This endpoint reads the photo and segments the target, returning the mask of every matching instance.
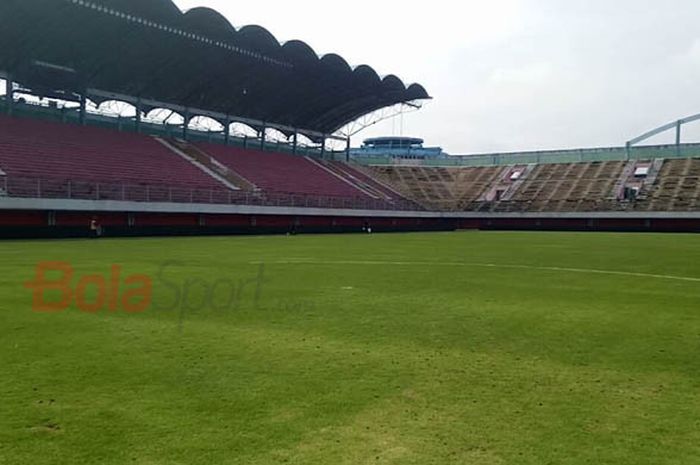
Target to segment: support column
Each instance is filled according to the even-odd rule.
[[[6,111],[8,115],[12,115],[14,110],[14,83],[12,75],[8,74],[6,77]]]
[[[225,144],[226,146],[230,145],[230,129],[231,121],[229,117],[227,115],[225,122],[224,134]]]
[[[266,126],[263,126],[261,133],[260,142],[260,148],[261,150],[265,150],[266,136]]]
[[[348,163],[350,162],[351,142],[351,137],[349,136],[347,137],[346,146],[346,162]]]
[[[190,116],[189,110],[187,107],[185,110],[182,135],[183,139],[183,140],[187,140],[188,136],[188,129],[190,118],[189,114]]]
[[[297,155],[298,147],[298,132],[295,131],[293,137],[293,154],[296,155]]]
[[[80,98],[79,120],[80,125],[85,125],[86,123],[86,116],[87,98],[86,91],[83,91]]]
[[[135,130],[137,134],[141,132],[141,123],[142,109],[141,100],[142,99],[138,98],[136,104]]]
[[[324,135],[321,142],[321,158],[324,159],[325,159],[326,151],[326,138]]]
[[[682,121],[679,120],[676,125],[676,152],[678,157],[682,156],[681,155],[681,150],[682,128]]]

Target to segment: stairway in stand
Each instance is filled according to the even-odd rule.
[[[186,159],[206,173],[213,177],[230,189],[237,190],[252,191],[256,190],[256,186],[252,183],[234,171],[220,163],[197,147],[181,139],[163,139],[156,136],[156,140],[179,156]]]

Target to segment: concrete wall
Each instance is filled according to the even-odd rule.
[[[91,219],[97,218],[107,237],[198,235],[346,233],[361,233],[368,225],[376,232],[449,231],[464,229],[493,230],[593,231],[660,232],[700,232],[700,212],[644,212],[542,213],[500,214],[494,213],[392,212],[240,206],[176,204],[151,204],[135,202],[76,201],[0,198],[0,238],[89,237]]]

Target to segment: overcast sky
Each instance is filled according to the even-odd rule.
[[[424,137],[428,145],[441,145],[452,154],[539,149],[621,145],[629,139],[666,122],[700,112],[700,0],[436,0],[432,1],[360,0],[327,3],[316,0],[257,0],[253,2],[233,2],[229,0],[175,0],[182,10],[204,5],[219,10],[237,28],[247,24],[262,24],[282,42],[296,38],[306,41],[321,55],[332,52],[340,54],[354,66],[367,63],[381,74],[396,74],[407,83],[420,82],[434,98],[422,111],[404,116],[403,125],[398,121],[383,123],[361,133],[359,137],[396,134]],[[686,140],[700,140],[700,123],[687,129]],[[671,142],[672,134],[653,140],[660,143]]]

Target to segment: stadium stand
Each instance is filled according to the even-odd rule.
[[[459,170],[455,170],[456,189],[458,201],[457,210],[465,210],[472,209],[477,201],[494,185],[503,169],[500,167],[479,167],[467,171]]]
[[[414,201],[427,209],[440,210],[450,210],[455,201],[452,191],[447,187],[452,184],[452,179],[445,180],[439,175],[447,169],[435,168],[409,167],[396,166],[396,167],[381,166],[379,167],[370,167],[372,175],[377,178],[392,186],[406,197]],[[429,178],[427,173],[431,174]]]
[[[8,180],[8,192],[23,190],[21,179],[40,180],[51,183],[58,189],[67,189],[67,181],[76,181],[76,186],[81,182],[96,182],[160,186],[173,186],[203,189],[223,189],[223,185],[192,164],[182,159],[150,137],[133,134],[127,134],[101,128],[77,126],[37,120],[0,116],[0,165]],[[34,186],[24,186],[33,192]]]
[[[426,208],[452,212],[511,213],[662,212],[694,212],[700,210],[700,158],[666,159],[602,161],[571,163],[516,165],[504,167],[474,167],[456,168],[413,166],[375,166],[370,168],[373,175],[401,191],[407,198],[415,200]]]
[[[340,176],[335,174],[324,165],[305,157],[248,149],[211,144],[197,144],[198,148],[231,171],[248,180],[253,184],[268,192],[323,196],[330,196],[351,198],[362,197],[370,197],[366,191],[359,188]]]
[[[0,194],[15,197],[96,200],[122,200],[142,202],[221,203],[258,205],[401,210],[422,209],[361,171],[341,162],[312,159],[308,157],[212,144],[197,144],[179,139],[169,139],[96,127],[2,115],[0,119]]]
[[[241,189],[251,191],[257,190],[257,187],[252,183],[232,170],[220,163],[215,159],[194,145],[187,142],[181,139],[174,139],[166,140],[161,138],[157,138],[164,146],[186,158],[196,165],[200,166],[204,170],[213,176],[221,178],[227,184],[235,189]]]
[[[655,182],[641,192],[636,202],[636,209],[648,211],[674,211],[678,212],[697,211],[700,207],[700,159],[694,158],[671,160],[665,161],[661,167]]]
[[[393,186],[406,197],[427,209],[435,209],[443,211],[459,211],[468,209],[488,190],[503,168],[499,167],[453,168],[444,168],[400,166],[394,167],[383,166],[371,168],[372,175]]]
[[[527,178],[512,198],[495,207],[496,210],[541,212],[546,211],[562,212],[579,211],[596,211],[601,209],[608,199],[613,197],[613,189],[624,168],[624,162],[595,162],[537,166]]]
[[[695,159],[679,160],[617,161],[602,162],[516,165],[504,167],[476,167],[454,168],[394,166],[378,166],[370,168],[373,174],[426,208],[444,211],[466,211],[503,213],[522,212],[584,212],[638,210],[657,211],[692,209],[696,207],[698,177],[700,168]]]
[[[377,202],[383,208],[401,205],[401,209],[426,210],[449,212],[513,213],[522,212],[688,212],[700,209],[700,162],[699,158],[601,161],[577,163],[525,164],[471,167],[389,166],[364,166],[314,158],[211,143],[194,143],[179,139],[167,139],[92,127],[0,115],[0,196],[114,199],[123,185],[149,188],[148,194],[132,194],[127,200],[152,201],[182,201],[187,195],[173,196],[172,188],[204,191],[203,198],[197,199],[190,192],[188,201],[219,203],[210,192],[229,192],[227,200],[237,203],[266,204],[274,195],[323,197]],[[328,206],[348,204],[330,202]],[[284,204],[278,198],[274,204]]]
[[[378,179],[373,177],[366,167],[358,164],[352,165],[336,161],[328,163],[345,175],[347,178],[352,180],[361,186],[374,192],[378,196],[388,200],[405,199],[405,197],[394,188]]]
[[[0,29],[0,77],[8,84],[0,102],[0,220],[17,228],[4,236],[82,235],[94,212],[101,212],[103,223],[118,235],[230,232],[359,231],[371,224],[373,230],[451,230],[461,228],[544,228],[664,230],[700,230],[700,157],[700,143],[642,147],[637,138],[620,147],[489,154],[403,158],[379,152],[353,158],[352,142],[342,129],[364,115],[399,104],[417,105],[431,97],[420,84],[407,85],[393,74],[382,78],[369,66],[350,67],[342,57],[332,54],[321,57],[302,41],[279,42],[262,27],[222,28],[220,14],[209,9],[181,13],[169,0],[65,1],[60,8],[45,8],[42,0],[0,3],[7,16],[18,19]],[[131,105],[133,112],[110,112],[108,104]],[[113,43],[134,53],[113,54]],[[168,111],[166,120],[153,116],[155,109]],[[249,131],[235,131],[234,124],[247,124]],[[201,124],[201,117],[217,122],[218,126]]]
[[[336,178],[352,186],[357,190],[374,199],[391,200],[391,196],[387,195],[381,190],[376,188],[374,183],[365,181],[359,178],[357,173],[349,167],[346,168],[343,163],[331,161],[319,160],[311,158],[306,158],[311,162]]]

